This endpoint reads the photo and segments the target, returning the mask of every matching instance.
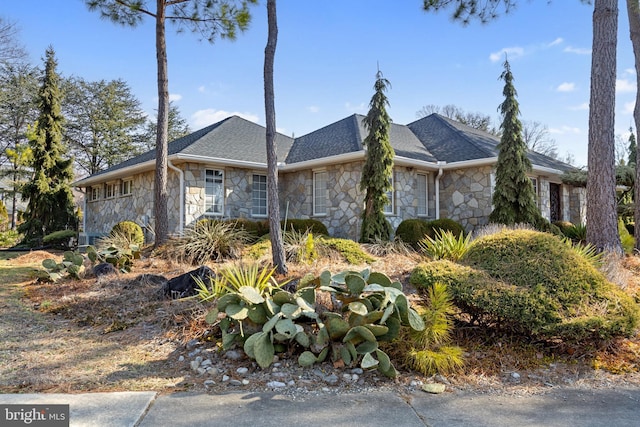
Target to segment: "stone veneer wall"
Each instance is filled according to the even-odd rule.
[[[490,177],[492,172],[492,166],[483,167],[445,171],[440,179],[440,217],[452,219],[461,223],[466,231],[471,231],[476,227],[488,224],[488,217],[492,210],[492,185]]]
[[[281,201],[284,205],[288,202],[289,218],[313,218],[323,222],[332,236],[358,240],[359,234],[364,193],[359,190],[361,176],[362,162],[331,165],[321,169],[327,172],[327,215],[313,215],[313,171],[307,170],[292,172],[281,175]],[[395,213],[387,217],[395,230],[403,219],[417,217],[417,200],[415,196],[416,178],[417,173],[425,173],[412,168],[394,167],[394,185]],[[425,219],[431,219],[435,217],[434,187],[433,173],[427,173],[428,189],[428,215]],[[287,208],[286,204],[283,209]]]
[[[550,196],[550,184],[549,180],[545,177],[541,176],[537,176],[538,188],[537,200],[537,204],[543,218],[550,221],[550,211],[551,207]]]
[[[569,187],[570,210],[569,221],[575,224],[586,224],[586,187]]]
[[[101,192],[101,199],[86,202],[85,219],[85,233],[91,235],[106,235],[116,223],[126,220],[131,220],[142,226],[148,225],[152,228],[154,223],[153,219],[154,215],[153,207],[154,197],[154,171],[135,175],[132,178],[132,194],[123,196],[119,194],[109,199],[104,199],[103,185],[99,185]],[[168,205],[169,215],[169,229],[175,231],[178,225],[179,200],[178,181],[177,174],[170,172],[168,181],[169,195]]]

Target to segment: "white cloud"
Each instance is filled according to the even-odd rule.
[[[312,113],[318,113],[320,110],[321,109],[317,106],[313,105],[307,107],[307,110]]]
[[[524,48],[520,47],[507,47],[509,48],[504,48],[497,52],[491,53],[489,57],[492,62],[500,61],[505,59],[505,55],[510,59],[516,58],[520,57],[524,55]]]
[[[636,70],[632,68],[628,68],[624,70],[623,73],[625,75],[635,76],[636,74]]]
[[[580,134],[582,133],[580,129],[580,128],[565,125],[558,128],[549,128],[549,133],[558,135],[575,134]]]
[[[585,111],[589,109],[589,103],[587,102],[574,106],[568,108],[568,109],[574,111]]]
[[[627,114],[633,114],[635,106],[635,101],[631,101],[631,102],[624,103],[623,110],[624,113]]]
[[[203,93],[207,92],[206,91],[206,87],[203,85],[202,85],[198,87],[198,92]]]
[[[616,92],[619,93],[626,93],[635,92],[636,90],[636,83],[626,79],[616,79]]]
[[[564,39],[560,37],[558,37],[553,41],[546,46],[551,47],[557,45],[558,45],[564,42]]]
[[[577,54],[580,55],[586,55],[591,54],[591,49],[585,48],[576,48],[571,46],[567,46],[564,50],[564,52]]]
[[[366,111],[367,104],[363,102],[357,105],[354,105],[349,102],[345,102],[345,109],[350,112],[355,113],[361,113]]]
[[[236,115],[250,121],[258,123],[259,117],[252,113],[230,112],[219,110],[209,108],[209,109],[199,110],[192,114],[191,121],[194,127],[198,129],[212,124],[231,116]]]
[[[181,100],[182,99],[182,95],[178,94],[169,94],[169,100],[172,101],[176,102]]]
[[[575,83],[571,82],[564,82],[558,86],[557,89],[558,92],[571,92],[575,90]]]

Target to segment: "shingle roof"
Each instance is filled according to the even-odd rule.
[[[427,148],[438,160],[449,163],[495,157],[499,156],[497,145],[501,140],[494,135],[471,127],[437,114],[432,114],[407,125],[410,130],[422,141]],[[573,166],[538,153],[529,150],[527,155],[534,166],[548,167],[562,171],[575,169]]]
[[[232,116],[173,141],[168,144],[168,155],[182,154],[266,164],[265,128],[262,126],[237,116]],[[156,156],[156,149],[151,150],[94,175],[95,176],[154,160]],[[277,159],[284,160],[293,143],[293,138],[280,134],[276,134]]]
[[[364,116],[355,114],[346,118],[303,136],[296,138],[285,163],[289,164],[360,151],[364,148],[362,143],[368,133],[363,123]],[[422,161],[436,162],[436,159],[409,128],[403,125],[391,124],[389,132],[389,139],[396,155]]]

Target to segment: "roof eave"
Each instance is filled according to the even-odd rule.
[[[365,152],[361,150],[355,152],[351,152],[343,154],[325,157],[304,161],[289,164],[285,164],[279,168],[281,172],[291,172],[303,169],[310,169],[322,167],[333,164],[344,163],[360,160],[364,158]]]

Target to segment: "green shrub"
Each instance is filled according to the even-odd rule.
[[[628,233],[632,236],[634,236],[635,230],[635,223],[633,222],[628,222],[624,224],[626,228]]]
[[[270,240],[266,239],[262,239],[248,247],[244,253],[248,257],[253,260],[258,260],[267,254],[271,249],[271,244]]]
[[[575,242],[586,242],[586,224],[572,224],[572,227],[567,227],[562,231],[564,235],[570,239]]]
[[[9,226],[9,216],[5,205],[3,201],[1,199],[0,201],[0,231],[2,232],[7,231],[7,230]]]
[[[169,253],[185,261],[196,265],[200,265],[212,260],[217,261],[227,258],[238,258],[246,244],[252,240],[251,234],[240,228],[235,228],[233,224],[219,221],[205,219],[196,222],[193,226],[186,228],[182,236],[169,241]]]
[[[574,224],[570,222],[566,221],[556,221],[552,223],[552,224],[556,226],[561,232],[565,237],[569,237],[567,233],[571,233],[571,230],[575,228]]]
[[[514,231],[506,230],[501,233],[478,238],[462,260],[466,265],[459,265],[446,261],[438,261],[418,266],[412,274],[410,280],[415,286],[427,289],[438,281],[446,284],[457,306],[475,320],[510,328],[516,332],[546,338],[559,338],[578,341],[596,338],[606,339],[616,336],[627,336],[633,333],[640,319],[639,309],[630,297],[610,283],[588,262],[555,237],[544,233],[524,230]]]
[[[398,226],[395,233],[396,237],[410,245],[415,249],[418,249],[418,243],[426,237],[431,230],[428,221],[420,219],[405,219]]]
[[[451,219],[447,218],[442,218],[427,222],[429,229],[428,231],[428,236],[435,237],[438,230],[449,231],[455,236],[458,236],[465,233],[464,227],[459,223]]]
[[[114,225],[110,233],[112,235],[123,235],[127,236],[130,241],[140,247],[144,244],[144,234],[142,229],[139,225],[132,221],[123,221]]]
[[[319,257],[315,247],[313,234],[310,231],[300,232],[293,230],[284,233],[283,238],[283,243],[286,259],[291,262],[310,264]]]
[[[327,229],[325,225],[321,222],[317,220],[311,219],[288,219],[285,225],[285,220],[281,221],[281,227],[287,232],[293,230],[299,233],[306,233],[304,232],[309,231],[317,236],[321,235],[328,236],[329,234]]]
[[[248,233],[253,241],[257,240],[258,238],[262,236],[262,227],[259,222],[254,221],[244,218],[240,218],[236,219],[231,219],[223,221],[223,222],[231,225],[234,230],[242,230]],[[209,221],[215,221],[214,219]]]
[[[629,233],[622,220],[618,220],[618,229],[623,250],[627,254],[633,254],[634,249],[635,245],[635,241],[634,236]]]
[[[5,248],[13,247],[22,239],[22,235],[21,235],[15,230],[8,230],[4,232],[0,232],[0,247]]]
[[[420,250],[435,259],[446,259],[454,261],[459,261],[469,249],[472,243],[470,234],[465,237],[463,233],[455,235],[450,231],[444,231],[441,229],[436,230],[434,239],[428,236],[419,243]]]
[[[322,245],[328,247],[337,252],[349,263],[355,265],[360,265],[366,263],[371,264],[376,260],[372,256],[366,253],[358,243],[351,240],[345,239],[320,237],[316,241],[318,245]]]
[[[75,230],[60,230],[49,234],[43,237],[43,244],[51,247],[57,249],[68,250],[72,248],[77,238],[77,234]]]

